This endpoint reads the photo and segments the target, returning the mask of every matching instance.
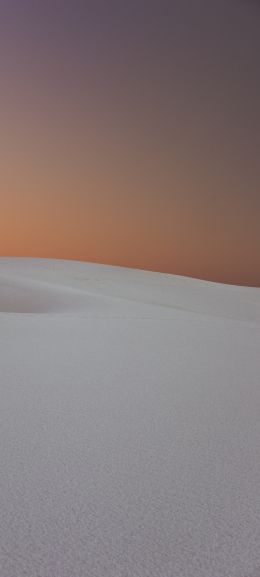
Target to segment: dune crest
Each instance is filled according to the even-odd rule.
[[[18,258],[0,258],[0,312],[31,313],[44,313],[75,312],[116,314],[117,308],[121,311],[123,303],[134,310],[149,314],[154,307],[168,308],[166,315],[171,315],[171,310],[180,310],[215,316],[260,322],[260,290],[255,288],[219,284],[181,276],[88,263],[42,259]]]

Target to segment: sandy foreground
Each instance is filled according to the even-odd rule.
[[[0,258],[0,577],[260,577],[260,289],[229,286],[176,276],[108,266],[67,261]]]

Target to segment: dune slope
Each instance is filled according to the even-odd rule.
[[[182,277],[79,262],[0,258],[0,499],[0,577],[260,577],[260,289],[229,286]]]

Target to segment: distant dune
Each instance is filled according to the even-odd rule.
[[[260,289],[217,284],[179,276],[71,261],[0,258],[0,541],[0,577],[260,577]]]

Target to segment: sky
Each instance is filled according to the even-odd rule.
[[[260,2],[255,0],[39,0],[0,0],[0,255],[74,259],[147,269],[235,284],[260,286],[260,66]]]

